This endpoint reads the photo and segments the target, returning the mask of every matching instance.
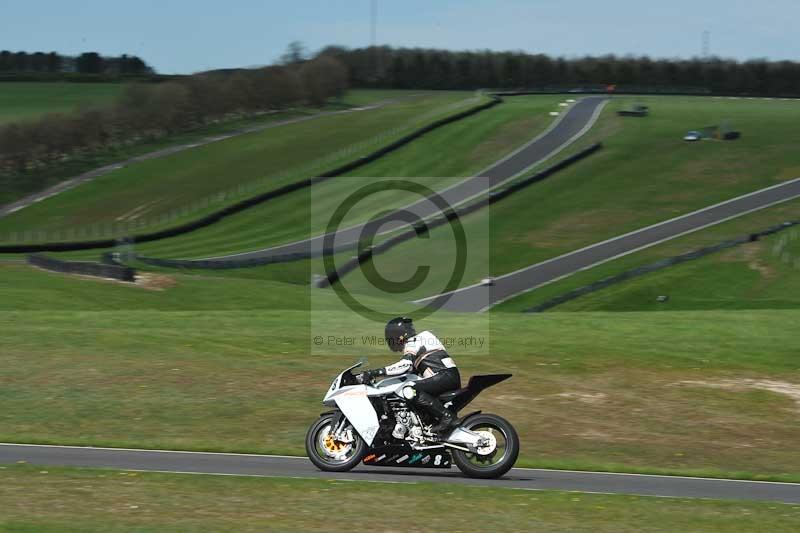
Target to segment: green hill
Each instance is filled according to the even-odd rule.
[[[800,154],[795,147],[792,132],[800,113],[800,102],[676,97],[619,97],[607,107],[597,124],[585,139],[567,153],[596,140],[603,140],[604,148],[595,155],[550,178],[463,219],[470,249],[480,260],[469,263],[463,285],[476,282],[489,274],[500,275],[636,229],[777,183],[800,175]],[[377,269],[388,277],[404,279],[420,257],[426,257],[431,265],[446,265],[409,296],[415,297],[435,294],[443,285],[456,250],[450,229],[444,227],[432,231],[429,238],[410,241],[376,258]],[[681,140],[685,131],[699,124],[715,124],[727,119],[744,133],[738,141],[707,141],[688,143]],[[632,102],[642,102],[650,107],[651,115],[643,119],[626,119],[616,116],[616,110],[627,106]],[[368,294],[373,291],[372,284],[358,272],[345,281],[350,289]],[[538,299],[533,291],[525,300]]]
[[[473,93],[453,92],[428,92],[398,100],[383,107],[350,113],[329,115],[237,136],[174,154],[144,161],[117,170],[0,219],[0,235],[23,231],[22,239],[74,240],[85,234],[121,234],[133,229],[164,227],[194,218],[240,199],[309,177],[371,152],[421,125],[476,104]]]
[[[666,272],[656,286],[644,278],[627,287],[572,302],[565,310],[590,309],[594,312],[511,314],[544,297],[600,275],[776,223],[796,212],[798,201],[764,210],[597,267],[507,302],[490,314],[437,313],[419,324],[453,340],[481,337],[485,345],[454,344],[452,351],[465,375],[509,371],[515,378],[481,396],[474,407],[506,415],[519,429],[525,446],[520,464],[565,468],[659,472],[797,480],[797,352],[796,267],[783,259],[800,253],[797,239],[788,233]],[[380,335],[382,323],[351,313],[331,290],[310,288],[311,261],[251,269],[186,273],[165,270],[145,272],[143,283],[136,286],[43,272],[18,264],[0,264],[0,350],[2,354],[0,440],[302,454],[302,435],[318,411],[320,398],[330,379],[344,366],[364,355],[372,355],[371,367],[391,362],[391,354],[362,340],[357,346],[336,343],[338,336]],[[583,143],[603,138],[605,151],[487,210],[464,218],[464,226],[489,232],[469,246],[473,253],[484,252],[498,273],[795,176],[800,160],[790,143],[795,102],[666,98],[644,99],[653,113],[646,120],[619,120],[613,111],[630,103],[622,97],[613,103]],[[431,143],[410,146],[379,162],[382,176],[418,161],[421,168],[438,162],[441,174],[482,166],[523,132],[547,122],[524,122],[519,113],[472,116],[472,128],[487,128],[472,138],[454,125],[425,138]],[[452,251],[434,230],[430,238],[407,243],[378,259],[382,274],[406,275],[416,253],[433,262],[449,260]],[[728,118],[745,134],[738,142],[682,143],[682,130]],[[348,281],[366,304],[414,314],[406,295],[379,295],[356,273]],[[225,242],[222,234],[209,241],[186,239],[182,253],[201,253]],[[651,295],[670,289],[666,312],[652,313]],[[554,101],[530,99],[514,104],[540,113]],[[452,164],[441,161],[444,148],[459,141]],[[313,340],[319,333],[334,339],[319,347]],[[229,225],[228,238],[234,243],[239,233]],[[294,198],[286,209],[304,205]]]
[[[775,245],[792,238],[792,229],[773,237],[726,251],[624,282],[552,308],[549,312],[602,310],[609,311],[649,310],[797,308],[800,304],[792,289],[798,281],[798,272],[791,261],[795,245],[794,241],[789,241],[775,249]],[[614,275],[670,257],[696,250],[800,218],[800,200],[793,200],[651,247],[572,275],[506,301],[493,308],[493,312],[515,312],[530,308],[575,289]],[[657,302],[657,296],[671,296],[667,303]],[[784,259],[784,252],[788,253],[789,262]]]
[[[213,226],[179,237],[141,245],[136,249],[145,255],[178,258],[197,258],[258,249],[324,233],[325,213],[331,213],[356,187],[374,180],[411,177],[431,188],[437,190],[478,172],[544,130],[553,121],[549,114],[563,98],[555,96],[527,96],[510,98],[503,104],[434,131],[390,154],[348,175],[314,186],[313,191],[304,190],[235,215]],[[393,192],[371,197],[345,220],[345,224],[366,220],[375,213],[393,206],[399,207],[417,200],[417,195]]]

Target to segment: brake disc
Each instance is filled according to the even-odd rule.
[[[490,429],[484,430],[474,432],[481,436],[482,439],[485,444],[481,446],[476,446],[476,451],[478,456],[487,456],[493,453],[497,448],[497,440],[492,431]]]
[[[335,439],[329,432],[323,436],[320,436],[320,441],[321,447],[326,456],[339,460],[343,460],[352,447],[352,445]]]

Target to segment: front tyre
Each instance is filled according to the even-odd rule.
[[[359,463],[366,451],[367,446],[363,440],[347,421],[344,429],[348,435],[346,440],[337,440],[333,434],[333,425],[337,416],[332,414],[328,414],[323,416],[311,426],[306,436],[305,443],[307,454],[312,463],[322,471],[341,472],[349,471]]]
[[[476,478],[498,478],[508,472],[513,466],[517,459],[520,447],[519,438],[513,426],[503,418],[493,414],[480,414],[468,418],[459,426],[481,434],[488,440],[489,444],[473,453],[460,450],[452,450],[453,461],[464,474]]]

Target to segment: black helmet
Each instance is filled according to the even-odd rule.
[[[405,317],[397,317],[390,320],[385,327],[385,339],[391,351],[397,352],[402,351],[405,342],[416,334],[411,318]]]

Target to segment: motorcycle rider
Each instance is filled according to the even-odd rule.
[[[379,376],[397,376],[412,372],[418,375],[421,379],[410,383],[401,389],[401,393],[408,402],[434,416],[440,422],[431,428],[433,432],[441,435],[454,425],[456,418],[453,412],[447,409],[438,398],[440,394],[460,388],[460,374],[456,365],[439,339],[430,330],[416,334],[411,317],[395,317],[387,323],[385,329],[385,339],[391,351],[403,353],[403,358],[393,364],[382,368],[364,371],[360,376],[361,383],[366,383]]]

